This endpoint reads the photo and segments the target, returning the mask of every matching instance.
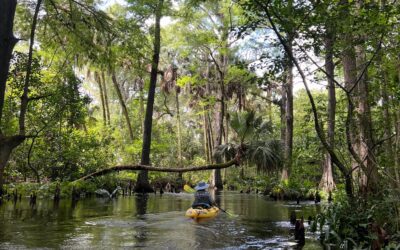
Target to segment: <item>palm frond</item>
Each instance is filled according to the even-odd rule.
[[[213,157],[217,159],[223,157],[223,155],[226,159],[228,161],[234,158],[237,152],[237,145],[230,143],[226,144],[223,144],[216,147],[213,154]]]
[[[281,168],[283,161],[281,144],[279,140],[267,140],[265,141],[254,141],[247,146],[246,155],[247,160],[251,163],[256,165],[258,171],[265,172],[271,172],[279,170]]]
[[[256,129],[256,124],[260,123],[262,121],[261,117],[257,117],[256,118],[254,110],[249,112],[233,113],[231,119],[230,124],[232,128],[236,133],[239,139],[240,143],[242,143],[253,137],[255,133]]]

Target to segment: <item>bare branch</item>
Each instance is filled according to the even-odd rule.
[[[28,97],[30,80],[32,68],[33,47],[35,38],[35,34],[36,30],[38,15],[42,1],[43,0],[38,0],[36,6],[32,22],[31,30],[30,35],[30,40],[28,56],[28,60],[26,66],[26,74],[24,84],[23,93],[21,97],[20,115],[19,118],[19,134],[21,135],[25,135],[25,118],[27,110],[29,98],[28,100]]]
[[[42,99],[53,96],[53,94],[46,94],[48,95],[33,96],[28,98],[28,101],[33,101]]]
[[[272,100],[268,98],[254,92],[250,92],[251,95],[259,97],[264,100],[275,105],[276,105],[280,107],[282,104],[281,100],[273,99]]]
[[[148,171],[167,172],[176,172],[180,173],[194,171],[207,170],[218,169],[222,169],[227,168],[234,165],[238,165],[238,161],[236,158],[228,162],[219,164],[212,164],[201,166],[190,167],[184,168],[176,168],[160,167],[156,167],[144,165],[127,165],[117,166],[109,168],[103,169],[80,178],[80,179],[77,180],[86,180],[93,177],[100,176],[116,171],[124,171],[126,170],[131,171],[144,170]]]

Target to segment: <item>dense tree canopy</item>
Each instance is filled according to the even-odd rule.
[[[227,0],[219,1],[127,1],[107,3],[90,0],[31,0],[25,1],[3,0],[0,5],[0,197],[3,184],[24,181],[46,182],[51,181],[70,181],[122,170],[141,170],[130,174],[119,173],[115,176],[137,183],[136,192],[151,192],[157,180],[166,179],[180,183],[206,179],[216,188],[256,186],[267,193],[278,190],[287,194],[295,190],[345,191],[349,200],[360,199],[366,200],[384,195],[398,195],[400,186],[400,98],[399,27],[400,5],[394,1],[350,1],[346,0],[324,1]],[[160,165],[180,174],[169,173]],[[188,166],[200,166],[181,171]]]

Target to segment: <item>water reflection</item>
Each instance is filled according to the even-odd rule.
[[[147,208],[148,194],[137,194],[139,195],[135,195],[136,213],[140,219],[141,218],[143,218],[140,216],[146,214]]]
[[[149,232],[148,231],[146,224],[146,217],[145,215],[147,210],[148,194],[137,194],[139,195],[135,195],[136,213],[136,217],[143,222],[142,226],[136,226],[136,232],[134,236],[135,238],[136,244],[133,246],[138,247],[144,247],[146,246],[147,236]]]
[[[190,206],[193,201],[193,194],[174,194],[164,193],[163,196],[151,194],[147,195],[122,197],[112,200],[95,198],[79,200],[76,204],[69,200],[61,200],[57,206],[52,200],[44,200],[38,199],[35,207],[29,207],[29,198],[24,199],[20,202],[4,202],[0,209],[0,249],[7,248],[113,248],[136,247],[154,249],[163,249],[167,248],[176,249],[249,249],[292,248],[295,243],[290,231],[292,227],[289,222],[289,216],[292,211],[296,211],[298,219],[302,214],[307,219],[309,215],[313,215],[321,208],[311,203],[298,205],[270,201],[262,196],[227,192],[216,193],[212,194],[219,205],[224,209],[240,216],[232,219],[222,212],[214,219],[195,221],[184,217],[185,212]],[[306,249],[321,249],[314,235],[308,232],[306,236]],[[308,223],[304,223],[307,231]]]

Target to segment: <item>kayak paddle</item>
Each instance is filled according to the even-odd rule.
[[[222,212],[226,213],[229,217],[234,218],[238,217],[239,216],[228,212],[221,208],[215,205],[215,206],[221,210]]]
[[[185,192],[191,193],[195,193],[197,191],[195,190],[188,185],[186,183],[183,188]]]
[[[194,193],[197,191],[189,186],[190,185],[185,184],[183,188],[185,192],[190,193]],[[220,207],[214,204],[214,206],[221,210],[221,211],[225,213],[230,217],[238,217],[238,215],[232,214],[226,211]]]

